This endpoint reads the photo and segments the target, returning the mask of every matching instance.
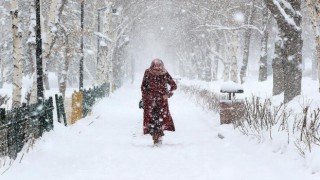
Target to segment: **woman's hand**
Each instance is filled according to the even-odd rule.
[[[164,95],[163,98],[165,100],[166,100],[170,97],[168,95]]]
[[[173,92],[171,90],[168,94],[163,96],[164,101],[165,100],[169,98],[173,95]]]

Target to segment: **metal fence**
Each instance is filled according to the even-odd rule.
[[[71,121],[70,119],[71,124],[73,124],[78,120],[87,116],[91,111],[93,106],[96,102],[97,100],[109,95],[110,88],[110,84],[109,83],[105,83],[100,86],[96,86],[92,88],[86,89],[82,91],[78,92],[74,92],[72,96],[72,104]]]
[[[63,100],[63,98],[60,94],[60,96],[56,94],[55,95],[56,105],[57,117],[57,121],[60,123],[62,123],[62,119],[65,126],[67,126],[67,120],[65,110],[64,106],[65,107]]]
[[[23,103],[21,107],[10,110],[5,110],[4,108],[0,108],[0,157],[8,156],[12,159],[16,159],[17,155],[22,149],[24,145],[32,140],[36,139],[42,136],[44,132],[52,130],[54,128],[53,121],[53,114],[54,108],[53,101],[52,97],[50,97],[44,101],[39,101],[38,103],[29,105]],[[82,109],[80,110],[82,114],[80,118],[82,117],[86,117],[91,110],[97,99],[99,99],[109,95],[110,85],[106,83],[100,86],[88,89],[81,92],[83,96],[81,103]],[[57,115],[57,121],[67,126],[67,122],[65,110],[65,107],[62,96],[55,95]]]
[[[105,83],[100,86],[92,88],[89,88],[87,91],[86,88],[83,92],[82,109],[82,117],[86,117],[87,116],[90,111],[91,113],[92,108],[95,103],[97,99],[100,99],[104,97],[109,95],[110,85],[109,83]]]
[[[17,108],[7,111],[4,109],[0,109],[0,156],[8,156],[14,160],[17,156],[17,155],[22,149],[25,143],[32,139],[40,138],[45,131],[49,131],[53,129],[53,108],[54,110],[53,102],[51,97],[43,102],[39,101],[37,104],[27,105],[24,103],[21,107]]]

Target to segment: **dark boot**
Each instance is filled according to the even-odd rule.
[[[154,145],[157,145],[159,142],[159,135],[154,134],[153,137]]]

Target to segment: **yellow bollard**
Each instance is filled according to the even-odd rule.
[[[71,120],[71,124],[73,124],[78,120],[82,118],[82,108],[83,96],[82,92],[77,92],[75,91],[72,95],[72,107]]]

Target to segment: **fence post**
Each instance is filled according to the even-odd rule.
[[[93,105],[95,101],[94,93],[94,89],[92,89],[90,88],[89,98],[88,102],[89,100],[88,104],[89,102],[90,112],[91,112]]]
[[[4,108],[0,108],[0,125],[4,125],[6,122],[6,118],[5,109]]]
[[[37,137],[41,137],[44,131],[45,127],[45,119],[46,121],[45,117],[44,108],[45,108],[44,106],[44,102],[42,100],[38,100],[37,106],[36,108],[38,120],[38,126],[39,132],[37,133],[39,133]]]
[[[8,153],[8,134],[7,136],[8,130],[6,124],[6,112],[4,108],[0,108],[0,156],[6,156]]]
[[[21,107],[17,109],[16,119],[17,119],[16,123],[16,127],[15,128],[17,136],[16,145],[16,153],[19,153],[22,149],[26,140],[26,132],[25,132],[27,124],[27,117],[24,116],[26,112],[26,103],[23,103]]]
[[[59,96],[58,100],[59,104],[59,109],[60,107],[59,111],[60,117],[62,115],[65,127],[66,125],[67,127],[67,121],[65,112],[63,100],[62,96]]]
[[[82,107],[82,117],[86,117],[88,113],[88,96],[90,92],[90,88],[88,91],[84,89],[82,92],[83,92],[83,96]]]
[[[106,93],[105,93],[107,97],[109,96],[110,92],[110,82],[106,83]]]
[[[57,119],[59,123],[61,123],[60,116],[60,106],[58,96],[59,95],[55,94],[56,107],[57,115]]]
[[[50,96],[48,100],[46,100],[46,104],[44,105],[46,105],[45,109],[46,113],[47,126],[46,127],[47,131],[48,131],[52,130],[54,125],[53,124],[53,108],[54,110],[53,102],[53,98],[51,97]]]
[[[72,96],[72,109],[71,120],[71,124],[73,124],[78,120],[82,118],[82,107],[83,95],[81,91],[79,92],[74,92]]]
[[[16,109],[14,109],[9,112],[7,117],[9,121],[8,124],[8,154],[11,159],[16,159],[17,153],[17,141],[16,124],[17,118],[15,114],[16,114]]]

